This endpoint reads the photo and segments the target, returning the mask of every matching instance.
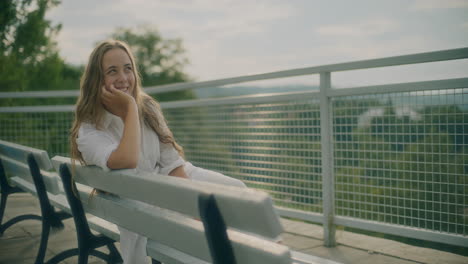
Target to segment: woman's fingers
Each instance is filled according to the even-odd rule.
[[[101,97],[102,102],[106,110],[107,110],[112,113],[114,113],[113,109],[112,109],[114,104],[113,103],[114,99],[115,101],[113,94],[105,87],[107,86],[102,86],[102,90]]]
[[[134,104],[135,102],[131,96],[120,90],[115,88],[116,87],[112,84],[108,86],[102,86],[102,92],[101,97],[102,103],[107,111],[111,112],[113,114],[123,118],[125,117],[128,109],[132,103]]]
[[[104,85],[103,87],[102,85],[102,90],[101,97],[103,100],[108,101],[110,100],[111,94]]]
[[[109,89],[110,92],[113,93],[117,90],[114,85],[115,84],[110,84]]]

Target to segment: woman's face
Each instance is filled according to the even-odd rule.
[[[103,57],[102,63],[102,67],[104,74],[104,83],[107,89],[110,89],[111,84],[113,84],[115,88],[133,96],[133,91],[135,87],[135,79],[134,70],[130,58],[126,52],[122,49],[118,48],[114,48],[106,52]]]

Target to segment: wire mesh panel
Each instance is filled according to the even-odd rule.
[[[420,228],[435,231],[455,234],[468,235],[468,89],[450,89],[444,90],[398,93],[379,95],[338,97],[332,100],[334,119],[334,159],[336,213],[338,215]]]
[[[184,147],[187,159],[197,166],[217,171],[240,179],[250,187],[265,190],[271,194],[277,205],[314,212],[322,212],[321,197],[321,188],[319,106],[316,100],[305,100],[298,102],[266,103],[196,107],[189,107],[174,109],[168,109],[164,111],[170,127],[179,143]]]
[[[4,113],[0,113],[0,122],[1,126],[0,133],[0,139],[20,144],[27,146],[46,150],[51,157],[55,155],[69,156],[69,132],[73,118],[73,112],[29,112],[25,113],[21,112],[17,113]]]

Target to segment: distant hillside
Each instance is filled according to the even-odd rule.
[[[292,92],[305,91],[318,90],[319,88],[318,86],[296,85],[292,85],[290,86],[280,86],[268,87],[246,86],[217,87],[206,88],[202,88],[194,89],[194,92],[197,98],[214,98],[236,96],[249,95],[253,94],[276,93]]]

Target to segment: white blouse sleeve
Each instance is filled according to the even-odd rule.
[[[107,171],[110,170],[107,166],[107,162],[111,154],[119,146],[118,142],[114,142],[110,136],[106,132],[95,129],[93,125],[85,124],[80,127],[78,139],[76,141],[78,149],[81,153],[84,160],[87,165],[96,165]]]
[[[160,162],[161,168],[160,173],[164,175],[169,175],[170,172],[176,168],[180,166],[184,165],[185,161],[184,160],[178,153],[172,145],[173,144],[168,144],[160,142],[160,153],[161,151]]]

